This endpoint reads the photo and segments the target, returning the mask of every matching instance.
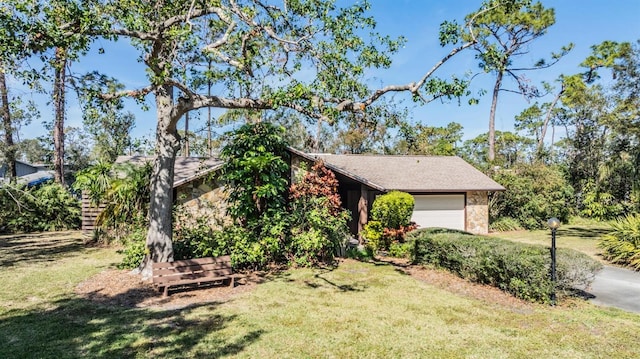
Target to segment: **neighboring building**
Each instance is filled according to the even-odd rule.
[[[292,174],[299,170],[301,161],[309,163],[320,160],[335,173],[339,183],[339,192],[344,205],[352,214],[350,226],[352,233],[357,234],[367,222],[370,209],[376,196],[393,190],[397,190],[413,194],[415,201],[415,206],[412,218],[421,228],[430,227],[441,227],[461,230],[477,234],[487,234],[489,226],[489,214],[488,205],[489,191],[505,191],[503,187],[462,159],[456,156],[409,156],[309,154],[292,149]]]
[[[54,178],[53,171],[47,170],[46,166],[42,165],[31,164],[21,161],[16,161],[16,165],[17,183],[24,183],[30,186],[34,186],[41,183],[45,182]],[[0,179],[5,180],[6,178],[7,165],[3,164],[0,168]]]

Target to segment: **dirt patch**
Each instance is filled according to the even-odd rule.
[[[81,283],[75,288],[75,292],[83,298],[108,305],[124,307],[135,307],[139,308],[154,307],[169,309],[177,309],[197,304],[228,301],[231,297],[251,290],[259,283],[265,280],[258,274],[247,275],[242,278],[237,279],[235,287],[229,287],[228,282],[197,287],[185,287],[172,290],[169,297],[163,298],[162,293],[155,288],[150,281],[143,281],[140,276],[129,271],[110,269],[94,276]]]

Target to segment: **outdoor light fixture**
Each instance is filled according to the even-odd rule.
[[[556,243],[556,232],[560,225],[560,221],[555,217],[553,217],[548,220],[547,224],[551,231],[552,236],[551,249],[551,276],[552,286],[551,301],[552,305],[556,305]]]

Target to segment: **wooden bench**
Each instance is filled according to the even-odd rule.
[[[222,256],[220,257],[212,257],[184,260],[169,262],[160,262],[152,264],[153,276],[153,284],[159,289],[163,290],[163,297],[169,296],[169,288],[172,287],[191,284],[199,285],[205,283],[229,280],[232,288],[234,285],[235,276],[232,271],[231,260],[230,256]]]

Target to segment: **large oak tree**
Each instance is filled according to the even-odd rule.
[[[367,15],[369,5],[366,1],[344,8],[337,7],[334,0],[286,0],[277,2],[257,0],[162,0],[153,2],[138,0],[100,0],[79,1],[67,0],[68,12],[52,11],[46,23],[56,25],[50,31],[58,41],[52,42],[49,47],[66,49],[87,44],[88,37],[100,36],[107,40],[122,39],[136,48],[146,68],[148,85],[138,88],[104,92],[99,96],[102,101],[118,100],[124,97],[143,98],[153,95],[157,119],[155,156],[151,186],[150,223],[147,238],[148,255],[140,268],[145,276],[150,273],[149,263],[171,260],[173,256],[171,207],[175,157],[181,141],[177,128],[177,121],[190,111],[208,107],[242,110],[252,114],[276,110],[295,113],[316,121],[330,123],[340,120],[344,113],[354,116],[362,115],[380,98],[389,92],[409,92],[415,100],[426,103],[441,97],[458,97],[468,94],[467,81],[457,78],[446,81],[433,75],[446,61],[475,43],[474,28],[470,25],[481,15],[495,10],[514,0],[503,0],[485,5],[462,26],[452,22],[443,23],[439,37],[442,46],[447,47],[441,60],[425,70],[425,74],[415,82],[372,89],[367,86],[367,71],[373,68],[385,68],[391,66],[391,57],[405,41],[401,38],[395,39],[375,33],[375,20]]]

